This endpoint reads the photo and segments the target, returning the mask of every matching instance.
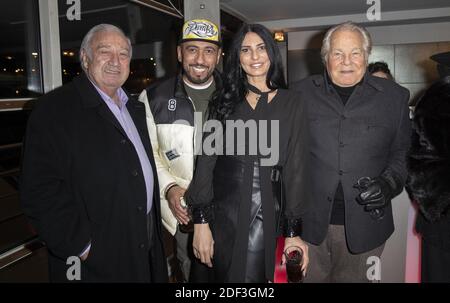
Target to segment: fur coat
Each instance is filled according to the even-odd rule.
[[[407,191],[411,199],[417,202],[422,213],[425,218],[429,223],[438,221],[443,218],[450,219],[448,215],[450,207],[450,77],[447,77],[432,85],[425,93],[416,106],[414,113],[413,125],[414,131],[411,148],[408,157],[408,163],[409,175],[406,186]]]

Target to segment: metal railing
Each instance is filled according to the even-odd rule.
[[[22,147],[22,143],[14,143],[12,144],[0,145],[0,151],[5,150],[11,149],[20,148]]]
[[[35,237],[25,243],[16,247],[5,252],[0,255],[0,270],[5,269],[5,268],[13,265],[19,261],[23,259],[32,255],[36,251],[46,246],[37,238],[39,237]]]

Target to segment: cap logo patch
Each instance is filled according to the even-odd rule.
[[[217,43],[219,42],[219,34],[218,27],[213,23],[208,20],[204,19],[196,19],[194,20],[186,21],[183,27],[182,37],[182,41],[193,40],[202,40]]]
[[[208,24],[204,22],[199,22],[191,21],[193,22],[189,22],[187,27],[185,31],[185,36],[188,36],[192,34],[196,35],[199,38],[211,38],[217,35],[218,33],[211,24]]]

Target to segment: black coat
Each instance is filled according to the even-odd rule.
[[[54,281],[67,281],[66,272],[69,267],[65,260],[70,256],[79,256],[90,240],[92,246],[87,260],[81,263],[81,281],[128,281],[139,282],[167,280],[167,271],[163,248],[160,219],[156,219],[156,235],[153,242],[153,255],[149,259],[149,243],[147,230],[146,195],[145,182],[137,152],[121,126],[86,76],[82,75],[70,83],[47,94],[39,99],[29,119],[25,142],[21,181],[21,199],[23,208],[49,250],[50,279]],[[139,133],[152,167],[155,167],[145,119],[144,105],[130,98],[126,105]],[[154,183],[153,204],[156,216],[160,218],[159,194],[157,174],[153,171]]]
[[[224,150],[223,155],[199,155],[194,177],[185,195],[188,202],[193,208],[193,215],[195,223],[197,210],[212,208],[213,217],[209,220],[214,240],[214,257],[213,262],[214,282],[230,282],[237,283],[244,282],[246,277],[246,269],[254,271],[263,271],[267,280],[273,280],[275,265],[276,237],[280,235],[280,224],[285,229],[298,231],[298,224],[309,202],[307,165],[308,145],[308,135],[305,102],[299,98],[299,94],[291,90],[280,89],[269,104],[263,104],[261,100],[253,111],[246,100],[238,103],[233,113],[228,119],[232,121],[255,121],[258,125],[262,121],[279,122],[279,128],[258,129],[260,137],[274,133],[279,141],[270,143],[279,147],[277,167],[280,175],[276,177],[275,170],[258,162],[266,157],[251,155],[248,148],[252,142],[257,143],[246,136],[246,142],[239,141],[234,137],[234,143],[227,146],[227,135],[225,135]],[[258,199],[254,193],[260,191],[263,219],[262,229],[256,229],[256,233],[263,233],[264,243],[264,264],[255,265],[247,260],[248,246],[257,246],[253,240],[258,237],[250,232],[257,212],[253,202]],[[239,155],[229,146],[240,146],[247,151],[244,155]],[[259,164],[259,179],[254,176],[254,161]],[[253,266],[261,266],[258,270]]]
[[[416,229],[421,234],[424,241],[446,252],[450,252],[450,188],[449,184],[450,176],[450,77],[445,80],[441,80],[430,87],[415,107],[414,116],[414,133],[408,159],[409,174],[406,188],[412,200],[418,203],[420,210],[417,218]]]
[[[396,194],[400,193],[406,178],[406,153],[409,147],[411,128],[408,109],[409,91],[391,81],[374,77],[366,73],[362,83],[357,86],[345,106],[325,75],[317,75],[309,77],[294,85],[294,89],[299,90],[307,104],[310,128],[311,185],[312,201],[311,206],[304,217],[303,239],[315,245],[320,244],[325,238],[330,220],[333,198],[339,182],[341,180],[345,202],[345,228],[348,247],[352,253],[363,253],[379,246],[385,242],[394,230],[392,211],[390,203],[385,210],[385,217],[381,220],[374,220],[355,199],[359,192],[353,186],[359,178],[367,176],[373,178],[385,174],[401,182],[395,190]]]

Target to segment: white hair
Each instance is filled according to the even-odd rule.
[[[80,48],[79,57],[82,69],[85,71],[85,67],[83,63],[82,55],[84,51],[89,59],[92,59],[93,52],[91,43],[95,35],[100,32],[116,32],[122,35],[126,40],[128,44],[130,53],[130,59],[132,56],[132,48],[130,39],[126,36],[122,30],[116,26],[109,24],[99,24],[90,29],[83,39]]]
[[[363,45],[362,45],[365,57],[366,63],[368,63],[368,58],[371,52],[372,46],[372,42],[371,37],[368,31],[363,27],[351,21],[347,21],[347,22],[336,25],[329,29],[326,33],[324,37],[321,50],[321,54],[322,60],[326,67],[328,60],[328,56],[331,46],[331,40],[332,34],[338,31],[354,31],[359,32],[363,40]]]

